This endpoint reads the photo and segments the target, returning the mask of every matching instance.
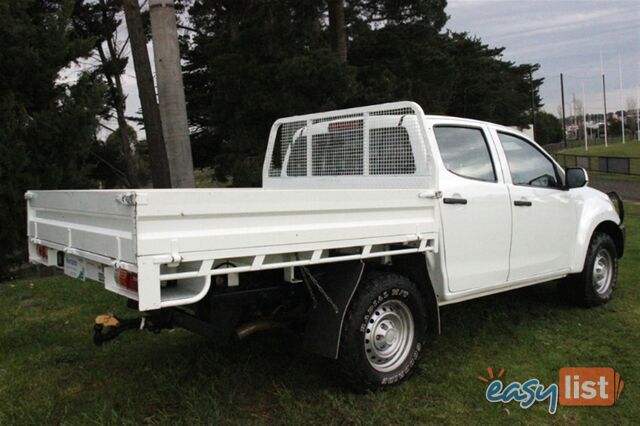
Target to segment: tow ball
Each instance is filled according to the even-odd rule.
[[[96,317],[95,321],[93,341],[95,345],[100,346],[104,343],[113,340],[126,330],[142,330],[146,329],[155,333],[159,333],[164,328],[172,328],[162,316],[154,317],[143,317],[128,319],[120,319],[112,314],[104,314]]]

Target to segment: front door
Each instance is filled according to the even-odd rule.
[[[549,157],[528,140],[510,133],[497,132],[508,167],[511,182],[508,185],[511,201],[513,227],[511,248],[509,282],[518,281],[567,271],[570,267],[572,243],[576,232],[575,208],[571,200],[570,192],[563,188],[562,177],[557,167]]]
[[[453,293],[498,285],[506,282],[508,271],[511,220],[510,201],[508,191],[500,174],[496,172],[496,153],[487,136],[487,129],[483,126],[473,127],[442,124],[434,126],[435,137],[444,168],[439,176],[439,187],[443,194],[441,209],[442,232],[449,291]]]

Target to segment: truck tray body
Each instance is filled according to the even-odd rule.
[[[34,191],[29,193],[28,211],[29,235],[32,246],[39,244],[64,253],[93,261],[107,268],[105,285],[110,283],[108,271],[120,267],[140,273],[138,266],[145,263],[155,265],[180,263],[166,272],[178,278],[204,277],[210,270],[202,270],[202,262],[218,263],[231,261],[241,271],[257,270],[303,263],[309,264],[342,260],[339,256],[330,257],[330,250],[351,248],[355,251],[349,255],[364,258],[388,251],[388,245],[401,245],[403,250],[425,251],[435,247],[435,200],[420,197],[420,191],[383,189],[371,190],[314,190],[312,194],[302,190],[230,189],[209,189],[114,191]],[[194,289],[186,289],[173,297],[189,298],[204,288],[196,285]],[[41,261],[34,247],[30,252],[33,261]],[[145,276],[139,276],[140,294],[145,284]],[[123,288],[120,293],[138,299]],[[58,259],[53,254],[47,257],[50,262]],[[225,273],[237,272],[227,267]]]
[[[284,269],[285,280],[295,281],[295,266],[390,256],[415,252],[438,251],[439,216],[432,150],[427,143],[424,115],[418,105],[408,101],[279,119],[272,127],[263,169],[263,187],[239,189],[147,189],[125,190],[31,191],[26,194],[28,202],[28,228],[31,261],[64,268],[67,275],[101,281],[107,289],[137,301],[141,311],[194,303],[207,295],[213,275],[228,275],[228,286],[237,284],[239,273],[269,269]]]

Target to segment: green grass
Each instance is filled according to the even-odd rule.
[[[602,145],[589,146],[588,150],[581,148],[571,148],[558,152],[558,154],[584,155],[589,156],[608,156],[631,157],[640,157],[640,142],[634,139],[627,138],[625,145],[619,142],[610,144],[606,147]]]
[[[628,242],[614,299],[608,305],[588,310],[567,306],[559,301],[553,284],[536,286],[442,308],[443,335],[427,351],[417,374],[403,385],[382,392],[360,395],[344,390],[333,362],[303,352],[299,336],[283,331],[261,334],[234,346],[222,348],[181,330],[154,335],[147,332],[129,332],[99,349],[90,343],[94,315],[110,311],[127,316],[122,299],[102,290],[98,284],[71,280],[60,276],[3,283],[0,288],[0,424],[190,424],[275,423],[384,424],[443,423],[451,424],[540,423],[631,424],[640,420],[640,289],[637,281],[640,276],[640,206],[628,206]],[[546,404],[537,404],[525,411],[515,404],[489,404],[484,398],[485,384],[477,379],[487,367],[506,368],[505,381],[522,380],[537,376],[545,385],[558,381],[558,369],[565,366],[611,366],[621,373],[626,385],[620,401],[613,407],[559,407],[555,416],[546,413]]]
[[[227,187],[231,185],[231,181],[224,183],[215,180],[214,174],[214,170],[210,168],[204,168],[202,169],[194,169],[194,176],[196,188],[222,188]]]

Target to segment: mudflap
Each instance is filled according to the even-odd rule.
[[[337,359],[341,332],[346,310],[361,279],[364,269],[364,263],[360,261],[352,261],[348,262],[339,262],[334,264],[309,267],[308,269],[333,303],[329,302],[325,297],[318,296],[316,306],[310,310],[304,336],[303,347],[313,353],[330,358]]]

